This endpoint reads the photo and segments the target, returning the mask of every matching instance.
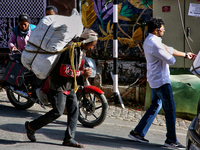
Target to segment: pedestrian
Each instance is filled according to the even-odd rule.
[[[31,32],[35,27],[35,25],[31,24],[30,23],[30,18],[28,14],[24,13],[23,13],[21,14],[20,14],[18,22],[19,24],[14,28],[13,28],[10,38],[8,42],[8,46],[11,51],[15,51],[18,50],[22,52],[24,50],[28,40],[29,40],[29,39]]]
[[[51,5],[50,5],[46,7],[45,12],[46,12],[46,16],[51,15],[57,15],[58,13],[58,11],[56,7]]]
[[[162,43],[162,37],[165,31],[163,19],[159,18],[153,18],[148,25],[148,30],[149,34],[146,38],[143,45],[147,66],[147,77],[149,84],[151,88],[152,95],[152,99],[151,104],[142,118],[134,130],[131,131],[129,135],[130,138],[136,141],[143,142],[150,142],[144,138],[153,121],[158,113],[162,107],[165,113],[166,126],[167,130],[166,139],[164,145],[168,147],[179,149],[185,149],[185,146],[179,143],[176,136],[176,131],[175,127],[176,123],[176,109],[171,86],[170,82],[170,78],[169,65],[173,65],[176,61],[174,56],[185,57],[183,58],[193,59],[197,56],[190,52],[185,53],[177,50]]]
[[[58,62],[52,71],[49,76],[49,84],[50,90],[48,93],[48,97],[51,102],[53,109],[48,112],[40,117],[30,122],[26,121],[25,126],[28,138],[33,142],[37,141],[36,140],[35,135],[35,131],[52,122],[63,114],[66,105],[67,113],[67,128],[65,132],[65,136],[62,145],[65,146],[69,146],[82,148],[85,145],[80,144],[74,140],[75,136],[76,129],[79,111],[79,107],[78,107],[76,94],[73,88],[75,88],[74,81],[74,75],[70,61],[70,54],[69,50],[62,53],[60,57]],[[84,58],[84,51],[91,50],[97,44],[98,34],[92,30],[86,28],[82,34],[79,40],[82,43],[81,46],[74,49],[74,64],[76,75],[76,77],[80,77],[82,75],[89,77],[91,74],[92,69],[91,68],[79,70],[81,63],[84,64],[82,61]],[[67,95],[64,94],[63,91],[67,91],[70,90],[72,91]]]

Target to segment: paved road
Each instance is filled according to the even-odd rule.
[[[146,138],[150,140],[150,143],[146,144],[135,142],[129,139],[127,135],[131,129],[135,127],[140,118],[144,112],[133,110],[128,109],[122,110],[121,108],[113,106],[109,106],[108,112],[108,116],[103,124],[97,127],[93,128],[85,128],[79,122],[77,129],[76,140],[86,145],[85,149],[90,150],[98,150],[107,149],[112,150],[116,149],[125,150],[166,150],[167,148],[163,146],[164,141],[166,132],[164,124],[162,115],[158,115],[154,123],[151,127],[146,137]],[[24,122],[36,118],[42,114],[44,114],[47,110],[42,109],[39,105],[35,105],[31,108],[27,110],[18,110],[13,107],[7,99],[5,92],[0,92],[0,150],[37,150],[41,149],[46,150],[53,150],[58,149],[62,150],[67,149],[72,149],[74,148],[60,146],[62,142],[63,137],[66,126],[66,115],[61,116],[60,118],[47,126],[41,129],[36,132],[37,142],[34,143],[29,141],[26,136],[24,126]],[[177,136],[179,141],[184,145],[186,144],[186,140],[187,126],[189,125],[190,121],[180,119],[176,119],[180,122],[177,123]]]

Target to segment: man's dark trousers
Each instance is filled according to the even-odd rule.
[[[62,115],[65,109],[65,105],[66,106],[68,118],[67,121],[67,129],[66,129],[64,141],[67,141],[71,139],[72,138],[74,138],[76,130],[78,117],[79,111],[77,100],[77,97],[73,90],[72,89],[69,95],[62,94],[64,93],[61,91],[57,91],[50,89],[48,97],[50,99],[53,109],[48,112],[44,115],[30,122],[30,126],[33,130],[37,130],[48,124],[52,122],[58,118]]]

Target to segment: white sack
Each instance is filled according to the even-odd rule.
[[[29,42],[33,43],[37,46],[49,52],[54,52],[59,51],[69,42],[75,37],[79,37],[83,31],[83,27],[81,15],[77,13],[79,12],[75,9],[74,8],[71,16],[51,15],[45,16],[31,33],[29,40]],[[25,49],[31,51],[37,51],[37,48],[36,48],[28,43],[27,44],[25,48]]]
[[[37,53],[31,53],[24,51],[22,53],[22,58],[24,58],[20,60],[22,60],[22,64],[28,69],[33,71],[36,76],[40,79],[46,79],[46,78],[52,69],[53,69],[57,62],[59,58],[60,54],[61,53],[57,54],[53,54],[55,55],[49,54],[37,54],[37,56],[36,57],[35,56],[36,54]],[[31,66],[31,61],[32,61],[34,57],[35,57],[33,62]]]
[[[190,72],[193,73],[193,74],[198,76],[199,78],[200,76],[200,51],[199,51],[193,63],[193,64],[190,69]]]
[[[46,51],[51,52],[56,52],[62,50],[66,44],[70,42],[73,38],[78,37],[81,35],[83,31],[83,27],[81,15],[78,13],[76,9],[73,9],[72,14],[71,16],[51,15],[44,17],[39,23],[36,27],[31,33],[29,40],[29,42],[41,48]],[[22,52],[22,56],[21,59],[23,65],[28,69],[33,71],[37,77],[41,79],[45,79],[48,75],[55,65],[60,54],[39,54],[28,52],[26,51],[38,51],[38,48],[28,43],[27,44],[25,48],[26,49]],[[41,50],[40,50],[40,52],[45,52]],[[34,58],[35,54],[37,56]]]

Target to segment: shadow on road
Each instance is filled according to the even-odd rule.
[[[142,143],[133,141],[125,138],[107,135],[103,134],[91,133],[89,133],[87,129],[86,132],[83,132],[77,131],[75,139],[83,144],[84,144],[87,146],[92,145],[109,147],[116,148],[137,148],[138,150],[141,149],[152,149],[167,150],[169,149],[161,145],[150,143]],[[42,128],[35,133],[37,139],[37,134],[41,134],[53,140],[59,140],[62,142],[63,138],[64,132],[63,130],[56,130],[52,129]],[[0,130],[6,130],[12,132],[22,133],[26,134],[25,133],[24,125],[20,124],[6,124],[0,126]],[[29,142],[28,139],[25,141],[9,140],[5,140],[1,139],[0,142],[0,144],[8,145],[20,143],[25,143]],[[55,145],[59,146],[62,144],[61,143],[59,144],[43,141],[40,139],[41,140],[35,143],[39,143],[51,145]]]
[[[115,136],[110,135],[105,132],[103,133],[93,133],[94,131],[100,129],[98,128],[88,128],[84,127],[80,124],[78,124],[78,128],[84,128],[84,130],[82,131],[77,131],[75,139],[81,143],[84,144],[89,147],[90,145],[95,146],[104,146],[109,148],[109,147],[121,149],[119,148],[135,148],[139,150],[145,149],[152,150],[150,149],[168,150],[168,148],[167,148],[162,145],[151,143],[146,143],[134,142],[133,140],[129,140],[127,136],[127,138]],[[54,121],[54,122],[37,131],[36,132],[36,139],[38,134],[40,134],[40,140],[35,143],[39,143],[51,145],[57,145],[61,146],[59,144],[43,141],[42,142],[41,135],[45,136],[53,140],[59,140],[62,142],[63,139],[66,122],[62,121]],[[29,119],[32,118],[34,119],[40,116],[39,111],[27,110],[18,110],[13,107],[8,106],[0,105],[0,116],[7,118],[13,117],[14,118],[22,118],[23,121],[27,119],[27,116]],[[0,130],[5,131],[17,133],[21,134],[25,134],[25,131],[24,122],[20,123],[9,123],[9,122],[0,125]],[[27,138],[27,141],[19,141],[19,139],[13,140],[4,139],[0,139],[0,144],[7,145],[15,144],[20,143],[25,143],[29,142]],[[106,129],[106,126],[102,126],[101,128],[105,127]],[[62,127],[62,129],[59,128]]]

